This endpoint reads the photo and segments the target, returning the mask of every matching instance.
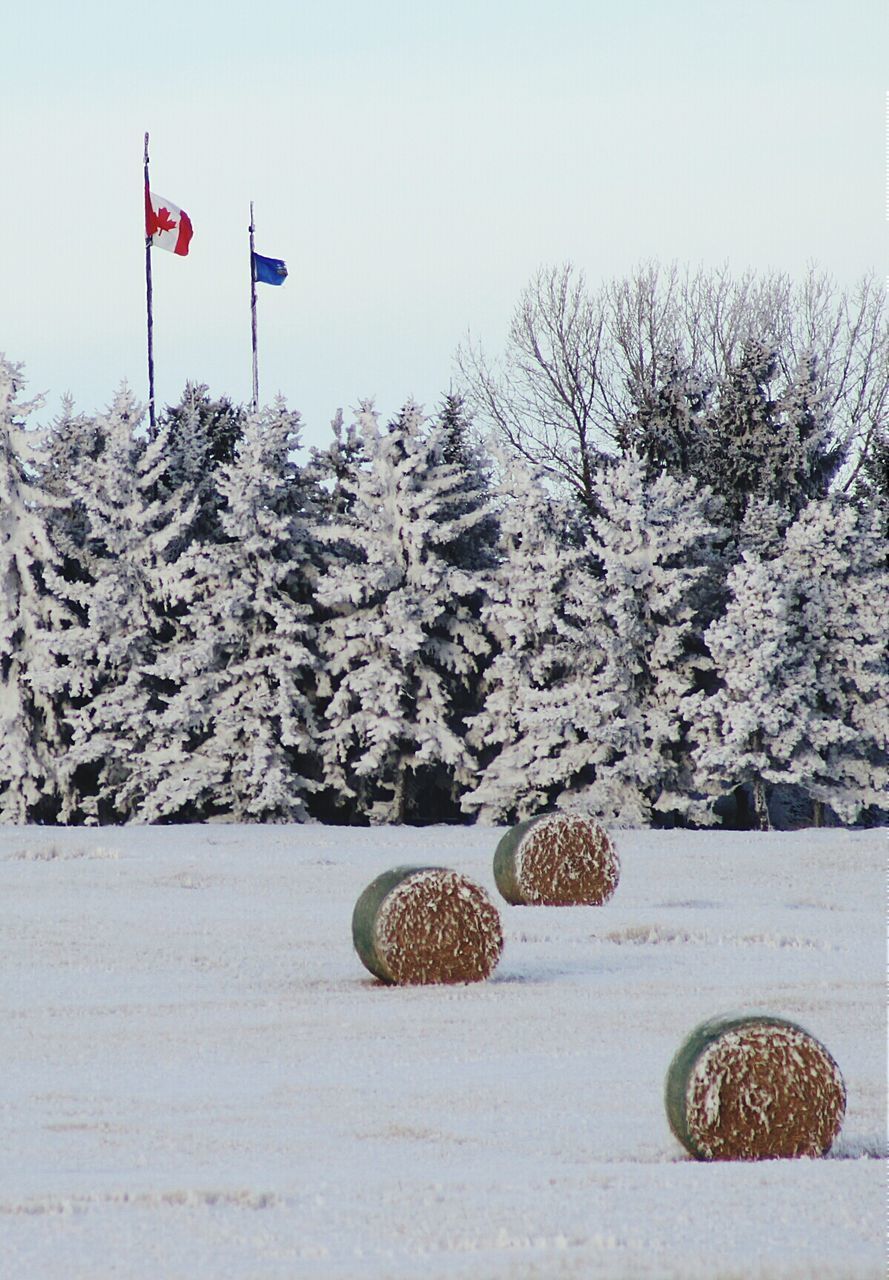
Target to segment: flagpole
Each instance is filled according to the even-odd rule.
[[[258,370],[257,335],[256,278],[254,260],[254,221],[253,202],[250,201],[250,223],[249,228],[250,248],[251,316],[252,354],[252,408],[255,413],[258,409]]]
[[[145,223],[145,265],[147,321],[147,350],[149,397],[148,401],[150,430],[153,436],[155,429],[155,396],[154,373],[153,332],[152,282],[151,267],[151,237],[148,233],[147,220],[142,216]],[[149,198],[149,135],[147,131],[144,136],[144,201],[146,209]]]

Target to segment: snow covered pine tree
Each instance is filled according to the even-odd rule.
[[[612,824],[647,827],[654,817],[707,820],[707,811],[696,791],[688,756],[688,739],[709,662],[700,641],[720,574],[719,532],[714,523],[711,492],[690,479],[681,481],[666,473],[648,483],[642,459],[632,454],[599,472],[595,493],[603,516],[594,525],[595,553],[601,564],[604,662],[596,681],[596,741],[597,745],[595,778],[583,794],[589,810]]]
[[[72,742],[63,772],[71,791],[75,778],[83,791],[77,812],[64,815],[94,822],[118,821],[133,816],[133,796],[139,792],[151,752],[154,717],[160,705],[160,686],[152,667],[171,630],[163,601],[162,580],[172,547],[183,542],[195,512],[191,494],[176,491],[169,497],[158,496],[170,462],[169,438],[162,429],[152,441],[138,434],[144,411],[126,387],[121,388],[108,411],[95,419],[97,454],[79,454],[68,478],[69,494],[86,520],[87,535],[81,546],[69,546],[70,557],[79,561],[79,573],[67,576],[67,589],[79,618],[56,642],[64,658]]]
[[[314,513],[304,478],[292,456],[299,446],[299,418],[281,402],[247,417],[231,463],[219,467],[217,485],[223,504],[219,517],[223,542],[197,542],[166,572],[166,591],[177,618],[176,632],[152,668],[168,691],[155,723],[153,747],[137,809],[139,820],[195,820],[224,815],[236,821],[289,822],[307,819],[306,798],[313,788],[315,727],[313,699],[317,670],[310,582],[314,549]]]
[[[746,783],[752,787],[757,825],[769,828],[767,786],[784,782],[801,788],[815,806],[815,821],[826,804],[845,822],[853,821],[866,806],[887,806],[887,705],[889,701],[886,642],[889,631],[889,577],[885,565],[886,547],[876,512],[861,513],[840,496],[810,503],[786,532],[783,551],[776,560],[766,561],[748,550],[728,578],[732,596],[724,617],[711,625],[706,635],[721,687],[701,705],[695,754],[702,775],[716,795]]]
[[[469,722],[468,742],[479,758],[480,770],[475,787],[462,798],[462,808],[487,823],[516,822],[551,807],[589,780],[595,748],[588,737],[596,721],[595,701],[596,676],[604,660],[599,583],[593,578],[588,552],[569,538],[569,504],[548,494],[539,476],[530,473],[522,462],[505,460],[497,497],[501,532],[500,566],[492,577],[481,615],[495,655],[482,678],[483,706]]]
[[[378,823],[445,820],[456,812],[457,796],[470,779],[473,763],[455,702],[455,690],[474,681],[487,646],[473,601],[480,588],[476,576],[453,563],[453,550],[467,533],[491,515],[483,502],[467,502],[462,469],[444,460],[446,437],[440,426],[427,424],[419,407],[409,401],[386,430],[380,430],[373,406],[363,405],[358,420],[368,464],[342,481],[351,492],[344,518],[324,530],[330,563],[318,586],[318,598],[329,614],[323,626],[325,726],[321,739],[325,783],[338,814]]]
[[[61,568],[61,556],[54,550],[47,528],[49,500],[37,484],[44,434],[26,425],[27,418],[41,402],[20,399],[24,383],[23,369],[0,354],[0,822],[52,821],[57,817],[63,785],[58,774],[64,751],[64,732],[56,717],[56,664],[53,640],[69,617],[63,603],[47,585],[51,574]]]

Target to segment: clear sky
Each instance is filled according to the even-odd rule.
[[[454,350],[468,330],[496,353],[522,287],[541,265],[573,261],[594,285],[645,260],[802,272],[812,260],[847,285],[869,270],[888,270],[886,94],[889,89],[889,8],[884,0],[472,0],[184,0],[170,6],[87,0],[31,0],[4,13],[0,131],[4,198],[0,204],[0,351],[25,364],[31,391],[46,391],[48,412],[68,390],[81,410],[101,409],[124,378],[143,397],[147,394],[141,176],[143,133],[151,132],[151,187],[189,211],[196,233],[187,259],[153,250],[157,390],[160,403],[176,400],[189,377],[239,401],[250,397],[248,209],[255,200],[258,251],[286,259],[291,276],[282,288],[259,287],[261,397],[281,392],[304,414],[307,442],[324,443],[333,410],[372,395],[387,416],[411,395],[432,410],[452,379]]]

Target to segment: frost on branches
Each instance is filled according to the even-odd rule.
[[[109,410],[95,419],[97,452],[78,455],[67,481],[73,507],[83,515],[86,534],[81,546],[71,543],[67,549],[78,564],[78,574],[66,587],[78,621],[63,634],[58,646],[65,659],[67,714],[73,739],[64,761],[64,774],[71,788],[77,772],[82,814],[89,822],[106,821],[132,816],[132,795],[138,791],[148,757],[160,690],[152,667],[169,631],[160,584],[171,546],[181,541],[194,513],[185,493],[163,496],[162,480],[169,466],[169,441],[163,430],[150,442],[138,433],[144,411],[124,386],[115,397]]]
[[[601,470],[595,490],[602,514],[595,526],[596,556],[601,564],[604,662],[596,680],[595,777],[582,796],[587,809],[611,823],[634,826],[649,826],[655,815],[704,818],[706,813],[687,770],[686,742],[709,664],[700,637],[712,599],[718,567],[717,531],[711,518],[709,491],[665,473],[646,483],[644,462],[631,454],[616,465]]]
[[[541,481],[518,462],[505,463],[498,494],[500,529],[500,566],[492,577],[481,615],[495,653],[483,679],[484,706],[469,722],[468,741],[481,762],[476,784],[462,799],[462,808],[485,823],[517,822],[548,808],[580,785],[588,775],[595,748],[596,676],[604,658],[599,587],[591,572],[587,552],[569,537],[570,519],[566,504],[550,496]]]
[[[779,558],[768,563],[747,552],[728,578],[732,597],[724,617],[713,623],[706,634],[721,687],[702,706],[696,753],[699,768],[714,792],[725,792],[744,782],[752,787],[758,825],[768,828],[767,785],[787,782],[801,789],[815,805],[816,822],[823,806],[829,805],[844,822],[853,821],[866,807],[887,805],[887,706],[889,699],[886,641],[889,630],[889,581],[885,560],[886,550],[876,512],[861,514],[848,502],[838,498],[810,503],[787,531]]]
[[[318,600],[329,614],[321,629],[325,671],[320,691],[325,705],[321,748],[325,783],[339,811],[358,812],[374,823],[399,822],[423,811],[451,816],[459,789],[466,784],[474,761],[464,740],[459,708],[477,675],[486,647],[475,604],[478,586],[475,576],[453,562],[452,549],[488,515],[482,494],[468,501],[463,468],[444,459],[446,438],[440,427],[427,424],[418,406],[408,403],[389,427],[381,431],[373,408],[365,405],[357,418],[367,464],[343,478],[345,518],[324,529],[330,563],[318,586]]]
[[[781,369],[779,352],[768,344],[749,338],[739,359],[720,380],[717,400],[709,414],[706,449],[700,474],[723,499],[732,526],[739,527],[752,500],[759,504],[759,522],[771,511],[777,524],[788,524],[811,499],[823,497],[844,457],[844,446],[833,437],[832,414],[818,361],[811,354],[802,359],[790,375]]]
[[[164,491],[170,494],[178,490],[190,494],[195,508],[192,526],[187,532],[186,544],[194,540],[203,542],[224,541],[219,520],[222,502],[217,483],[220,465],[229,465],[234,459],[236,446],[243,431],[245,414],[243,409],[232,405],[227,398],[212,400],[206,386],[188,383],[179,402],[165,410],[160,419],[160,429],[168,441],[169,466],[164,479]]]
[[[27,427],[26,420],[40,402],[19,399],[24,383],[21,368],[0,355],[0,823],[23,823],[34,819],[53,820],[61,787],[57,767],[63,740],[53,698],[54,672],[53,639],[68,617],[64,606],[47,587],[48,573],[59,565],[59,558],[53,548],[47,530],[48,501],[33,480],[39,466],[43,434]]]
[[[191,383],[150,433],[126,387],[99,416],[79,415],[68,402],[46,430],[31,428],[20,369],[0,357],[0,816],[2,822],[240,821],[513,822],[550,808],[582,809],[613,825],[713,822],[718,796],[753,797],[758,823],[767,824],[769,789],[778,786],[800,815],[802,796],[816,821],[883,822],[887,811],[887,455],[883,424],[874,417],[870,453],[850,458],[844,495],[827,496],[852,436],[837,433],[829,373],[799,341],[788,351],[736,331],[720,364],[701,373],[680,349],[631,394],[622,429],[613,436],[622,460],[584,450],[581,506],[553,497],[558,458],[548,455],[546,481],[503,459],[495,489],[491,456],[476,438],[461,396],[450,393],[431,419],[410,402],[387,427],[368,405],[347,425],[338,413],[329,445],[298,466],[299,419],[280,402],[253,415]]]
[[[299,445],[299,418],[282,403],[247,417],[231,463],[219,468],[217,483],[223,506],[220,515],[222,543],[195,542],[167,573],[167,592],[176,630],[152,669],[167,692],[154,719],[153,744],[145,786],[140,789],[137,812],[140,820],[225,816],[235,821],[305,821],[315,729],[312,695],[317,675],[307,571],[312,555],[311,512],[301,474],[291,456]]]

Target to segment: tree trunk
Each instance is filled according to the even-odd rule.
[[[407,784],[407,769],[401,768],[398,772],[395,784],[392,807],[393,819],[394,824],[403,825],[405,816]]]
[[[818,799],[813,802],[813,825],[817,828],[823,827],[824,823],[824,803]]]
[[[759,830],[766,831],[771,829],[764,781],[760,778],[756,778],[753,782],[754,810]]]
[[[749,797],[746,787],[742,785],[735,788],[733,795],[735,806],[733,822],[736,830],[748,830],[750,826],[750,808]]]

